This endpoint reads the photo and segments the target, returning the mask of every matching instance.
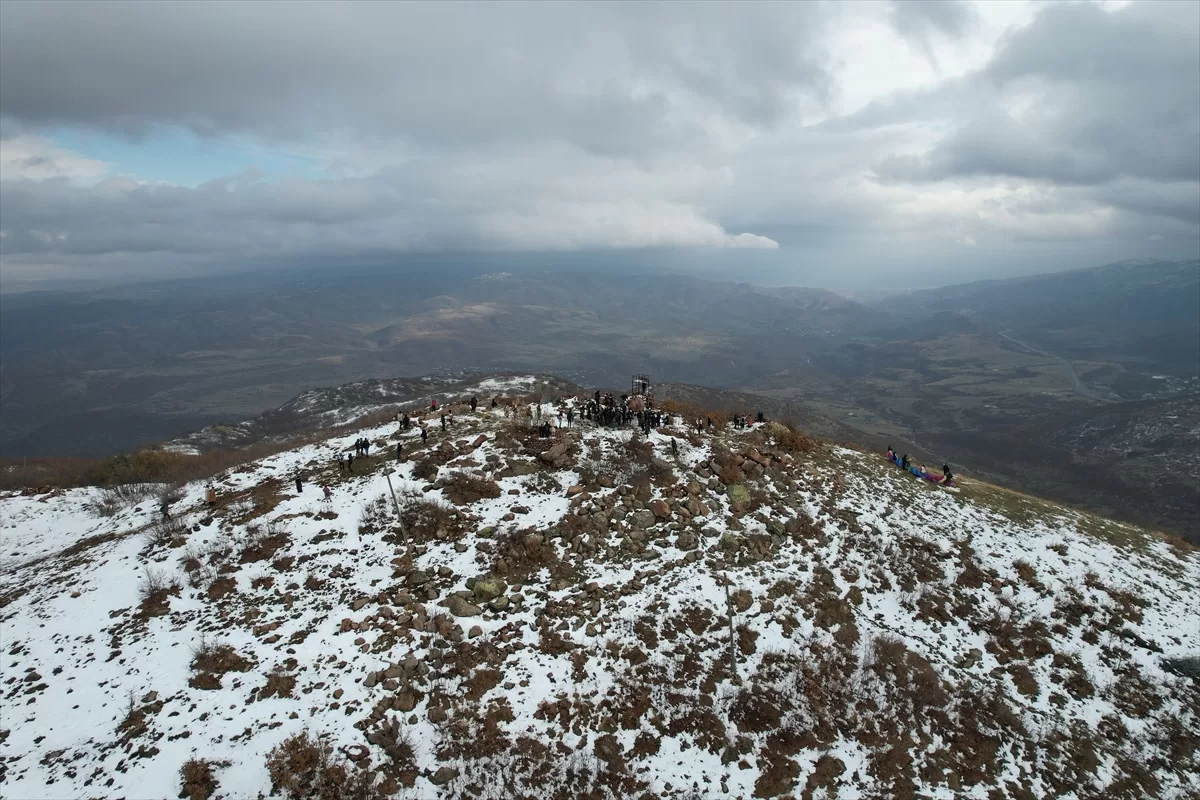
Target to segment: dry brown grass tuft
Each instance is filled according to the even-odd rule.
[[[303,731],[286,739],[267,754],[266,765],[272,784],[272,793],[281,793],[291,800],[382,800],[386,796],[374,786],[374,773],[361,769],[344,759],[334,757],[332,747]]]
[[[229,644],[210,642],[203,636],[200,641],[193,648],[192,652],[193,658],[190,665],[192,670],[220,675],[230,672],[246,672],[253,668],[254,664],[239,653]]]
[[[501,496],[501,489],[495,481],[467,473],[456,471],[450,474],[446,480],[446,484],[443,491],[448,500],[457,505],[463,505],[473,503],[483,499],[494,499]]]
[[[179,797],[188,800],[206,800],[213,795],[219,785],[213,773],[214,762],[203,759],[192,758],[183,764],[180,769],[181,787]]]

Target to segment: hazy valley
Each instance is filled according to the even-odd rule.
[[[8,295],[3,297],[2,444],[4,456],[105,455],[216,425],[260,418],[275,426],[302,428],[308,418],[292,419],[289,400],[309,390],[371,378],[518,371],[552,374],[583,387],[625,387],[633,372],[649,372],[665,394],[707,395],[731,409],[758,406],[776,418],[793,418],[828,435],[881,447],[890,442],[934,463],[948,462],[1002,482],[1130,520],[1193,535],[1200,506],[1200,366],[1200,267],[1195,261],[1129,263],[1073,272],[948,287],[861,304],[821,289],[766,289],[664,273],[624,273],[598,265],[482,272],[446,263],[403,272],[261,274],[224,282],[182,281],[79,294]]]

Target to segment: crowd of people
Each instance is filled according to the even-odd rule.
[[[949,485],[953,480],[953,474],[948,464],[942,464],[942,474],[937,474],[926,469],[924,465],[911,462],[907,454],[900,456],[889,444],[886,456],[890,462],[915,476],[928,481]]]
[[[558,428],[573,428],[577,420],[601,427],[628,427],[635,425],[648,435],[653,429],[671,425],[676,421],[671,413],[655,407],[653,395],[619,395],[598,390],[589,398],[567,397],[554,399],[552,413],[543,415],[541,403],[526,403],[520,398],[492,397],[491,408],[504,407],[504,414],[519,419],[522,415],[532,427],[535,423],[541,438],[551,438],[553,434],[553,417],[557,415]],[[371,457],[371,439],[360,437],[353,442],[352,449],[336,454],[337,468],[344,473],[353,473],[356,459]],[[431,435],[418,412],[415,421],[408,411],[397,411],[392,418],[398,425],[397,433],[410,431],[415,423],[423,446]],[[427,408],[429,414],[437,415],[444,432],[455,422],[450,410],[455,404],[445,405],[432,398]],[[710,417],[697,417],[695,424],[698,432],[714,428],[714,420]],[[745,429],[752,425],[748,416],[734,415],[731,421],[734,428]],[[210,484],[205,491],[206,506],[215,507],[217,503],[216,488]],[[297,472],[294,477],[296,494],[304,494],[304,476]],[[471,411],[479,409],[479,397],[460,400],[457,405],[468,405]],[[404,460],[403,440],[397,437],[395,458],[397,462]],[[325,504],[332,500],[332,490],[327,483],[320,483]],[[764,422],[762,411],[758,411],[756,422]],[[678,453],[678,444],[672,439],[672,451]],[[894,458],[894,452],[888,447],[888,458]],[[163,517],[169,513],[164,506]]]

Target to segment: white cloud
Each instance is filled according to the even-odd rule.
[[[81,180],[90,180],[102,177],[108,171],[110,164],[86,157],[58,146],[43,137],[25,134],[0,139],[0,180],[44,180],[58,178]]]

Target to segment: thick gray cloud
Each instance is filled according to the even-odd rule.
[[[918,156],[895,156],[881,163],[880,177],[901,180],[942,180],[966,176],[1001,176],[1039,179],[1068,184],[1100,184],[1126,177],[1166,182],[1200,182],[1200,5],[1188,3],[1137,3],[1115,13],[1090,4],[1048,5],[1031,24],[1007,37],[987,67],[963,82],[930,91],[930,96],[944,90],[947,98],[924,98],[954,129],[929,152]],[[912,118],[927,117],[929,109],[911,101],[897,111]]]
[[[709,134],[682,106],[692,105],[738,120],[768,124],[788,117],[792,91],[826,92],[830,80],[819,47],[825,16],[818,5],[737,6],[654,4],[348,3],[311,4],[186,2],[166,4],[134,3],[6,3],[0,38],[0,104],[5,114],[33,124],[86,124],[136,134],[158,124],[180,124],[201,133],[248,132],[297,141],[343,132],[436,145],[562,139],[603,153],[638,154],[657,147],[693,146]]]
[[[1007,247],[1042,268],[1140,255],[1193,256],[1200,241],[1200,5],[1138,3],[1115,11],[1088,4],[1037,5],[1030,21],[1001,35],[981,9],[957,3],[833,4],[536,4],[28,3],[0,3],[0,269],[11,275],[68,267],[104,270],[259,261],[427,250],[559,250],[662,247],[754,249],[749,262],[832,286],[878,281],[892,263],[944,264],[961,280],[964,269],[996,270]],[[190,187],[109,177],[99,159],[54,144],[55,130],[96,130],[137,140],[181,128],[209,138],[246,137],[267,147],[303,152],[325,165],[324,177],[279,179],[249,170]],[[954,66],[963,51],[984,53],[968,68]]]

